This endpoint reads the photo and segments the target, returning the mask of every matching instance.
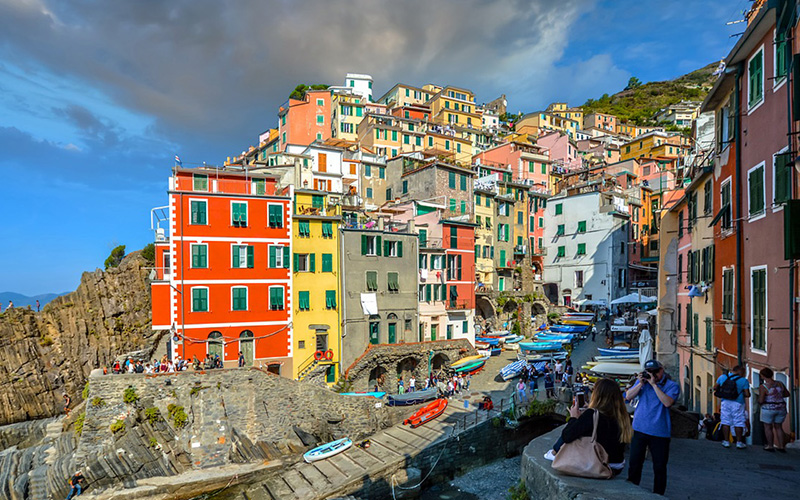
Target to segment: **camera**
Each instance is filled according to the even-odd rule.
[[[641,374],[642,378],[646,380],[649,380],[651,377],[650,373],[646,372],[648,371],[643,371]]]

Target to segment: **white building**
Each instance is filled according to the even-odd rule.
[[[544,282],[557,285],[558,304],[569,305],[578,300],[586,299],[609,302],[627,293],[628,227],[629,214],[627,198],[622,193],[593,191],[569,196],[561,194],[548,200],[545,216],[544,244],[548,247],[544,265]]]
[[[365,74],[347,73],[345,79],[344,87],[350,88],[356,94],[360,94],[367,102],[372,102],[373,98],[373,80],[371,76]]]

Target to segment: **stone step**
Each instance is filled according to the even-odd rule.
[[[293,498],[295,497],[293,491],[288,484],[284,481],[282,477],[278,477],[264,483],[264,487],[268,493],[273,499],[278,500]]]
[[[321,461],[311,464],[332,483],[330,484],[338,484],[344,481],[349,476],[345,474],[334,466],[326,461]]]
[[[298,468],[298,472],[302,475],[305,480],[312,485],[317,491],[325,491],[334,483],[326,477],[319,469],[312,464],[307,464]]]
[[[380,458],[370,453],[369,450],[365,450],[360,448],[352,448],[347,451],[355,461],[362,464],[369,470],[387,465],[386,462]]]
[[[299,499],[314,498],[317,496],[317,492],[311,483],[309,483],[295,468],[290,468],[281,475],[283,479],[291,489],[295,497]]]

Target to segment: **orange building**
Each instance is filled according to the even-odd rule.
[[[248,365],[262,366],[277,374],[292,375],[292,318],[290,262],[291,248],[291,193],[283,194],[276,190],[277,177],[228,170],[176,168],[170,180],[168,230],[156,232],[156,275],[152,283],[152,329],[157,330],[172,330],[167,353],[173,358],[204,359],[206,355],[219,356],[226,366],[235,366],[241,351]]]
[[[331,116],[331,103],[332,99],[330,90],[308,90],[303,100],[290,99],[279,108],[278,119],[278,128],[280,144],[280,151],[284,151],[287,144],[302,145],[308,145],[316,140],[323,141],[331,138],[332,133]]]

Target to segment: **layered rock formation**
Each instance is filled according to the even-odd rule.
[[[118,268],[84,273],[77,291],[60,297],[47,304],[40,313],[20,308],[13,309],[0,314],[0,391],[0,425],[15,422],[55,416],[62,412],[64,391],[71,396],[73,403],[80,401],[82,391],[91,370],[111,363],[116,356],[130,351],[154,349],[158,338],[151,330],[151,306],[147,264],[137,251],[125,258]]]

